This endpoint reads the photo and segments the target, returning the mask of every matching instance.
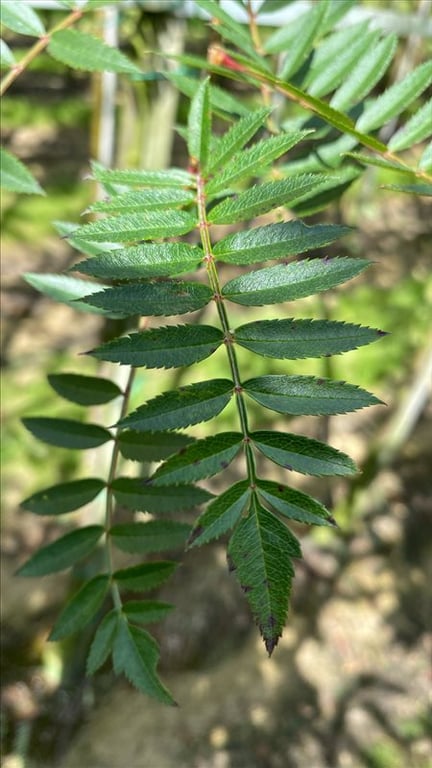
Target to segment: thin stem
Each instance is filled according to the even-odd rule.
[[[228,317],[213,253],[210,235],[210,225],[207,219],[206,210],[205,187],[205,181],[201,175],[197,173],[197,202],[201,240],[204,252],[204,256],[209,282],[213,291],[219,317],[224,335],[224,339],[236,397],[236,404],[241,428],[244,440],[244,445],[249,479],[251,484],[255,484],[256,474],[255,459],[251,445],[246,406],[244,398],[237,358],[233,342],[233,336]]]
[[[18,64],[14,65],[1,82],[0,87],[0,96],[2,96],[10,86],[17,78],[29,65],[49,44],[54,33],[71,26],[83,16],[83,10],[76,9],[67,16],[47,33],[40,37],[36,43],[30,48]]]

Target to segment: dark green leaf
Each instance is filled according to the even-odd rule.
[[[217,415],[226,407],[232,396],[234,384],[226,379],[216,379],[208,381],[199,382],[179,388],[178,390],[166,392],[152,399],[125,418],[118,425],[144,431],[180,429],[188,426],[206,421]]]
[[[32,577],[41,576],[67,569],[91,553],[104,532],[104,527],[99,525],[93,525],[77,529],[64,535],[55,541],[41,548],[22,566],[18,569],[17,574],[21,576]]]
[[[202,168],[206,166],[210,141],[211,119],[209,97],[209,78],[206,78],[198,87],[190,105],[188,121],[188,149],[192,164]]]
[[[113,610],[106,615],[96,631],[87,660],[86,670],[88,675],[94,674],[104,663],[107,659],[113,648],[114,640],[120,620],[120,612]]]
[[[205,511],[197,520],[190,536],[188,547],[199,546],[212,540],[218,538],[232,528],[233,528],[250,502],[251,496],[251,490],[249,481],[245,480],[237,483],[227,490],[210,503]]]
[[[248,517],[241,519],[235,530],[228,547],[228,554],[240,585],[250,605],[253,616],[258,625],[269,655],[272,653],[282,633],[288,611],[288,599],[294,574],[291,557],[301,557],[300,547],[297,540],[283,523],[255,501]]]
[[[110,288],[95,294],[88,295],[84,298],[93,306],[128,317],[135,315],[156,316],[181,314],[199,309],[206,305],[213,296],[213,292],[207,285],[190,282],[171,281],[169,282],[151,282],[144,284],[123,285]]]
[[[256,401],[266,407],[281,413],[296,415],[326,415],[344,413],[357,410],[375,404],[381,404],[380,400],[366,391],[356,386],[333,380],[308,376],[298,376],[270,375],[248,380],[243,385],[245,392]]]
[[[44,195],[45,193],[37,181],[23,163],[2,147],[0,149],[1,188],[14,192],[28,194],[39,194]]]
[[[426,61],[408,74],[404,79],[393,84],[380,96],[367,107],[356,123],[356,128],[360,131],[370,131],[383,125],[393,117],[406,109],[432,82],[432,61]]]
[[[95,179],[101,183],[135,185],[145,187],[188,187],[193,185],[194,177],[189,173],[181,169],[172,168],[168,170],[154,170],[122,169],[106,169],[96,164],[92,164],[92,172]]]
[[[168,603],[160,601],[143,600],[126,602],[123,606],[122,612],[125,614],[129,622],[134,623],[154,623],[162,620],[173,610],[174,606]]]
[[[29,417],[22,420],[25,427],[36,437],[46,443],[60,447],[85,450],[97,447],[112,439],[111,433],[106,429],[94,424],[85,424],[74,420],[45,417]]]
[[[202,250],[186,243],[173,243],[169,242],[162,244],[145,244],[101,254],[75,265],[72,269],[97,278],[113,280],[132,280],[171,276],[194,270],[202,259],[203,255]]]
[[[320,259],[313,259],[278,265],[245,274],[230,281],[223,287],[222,294],[230,300],[240,304],[255,306],[290,301],[332,288],[348,280],[362,272],[371,262],[362,259],[342,258],[326,258]]]
[[[223,341],[223,334],[221,330],[210,326],[200,325],[183,325],[157,328],[132,334],[126,337],[115,339],[100,346],[88,353],[97,358],[135,367],[144,366],[148,368],[167,368],[187,366],[204,359],[213,354]]]
[[[70,401],[76,403],[83,405],[94,405],[106,403],[114,399],[122,394],[120,388],[112,381],[102,378],[73,374],[49,374],[48,380],[53,389],[61,396]]]
[[[324,246],[345,235],[350,233],[350,228],[331,224],[320,224],[309,226],[298,220],[292,220],[241,231],[223,238],[214,246],[214,253],[218,260],[239,265],[253,263],[290,256]]]
[[[63,275],[51,274],[46,274],[26,273],[23,276],[27,283],[41,293],[55,300],[68,305],[78,311],[103,315],[114,318],[120,317],[117,313],[107,311],[80,300],[81,298],[90,296],[91,294],[100,292],[104,285]]]
[[[97,212],[118,213],[152,211],[160,209],[166,210],[172,208],[177,208],[195,201],[195,195],[192,191],[173,187],[174,188],[150,189],[129,192],[112,196],[107,200],[100,200],[90,206],[85,212]]]
[[[117,571],[112,575],[119,587],[132,591],[148,591],[164,583],[173,573],[177,567],[177,563],[169,561],[155,561],[145,563]]]
[[[241,433],[225,432],[195,442],[191,446],[184,448],[177,454],[168,459],[155,473],[150,480],[152,485],[169,485],[173,483],[180,483],[191,482],[212,476],[224,470],[236,456],[243,442],[243,437]]]
[[[12,0],[2,0],[1,7],[1,24],[19,34],[39,37],[45,34],[45,29],[39,17],[33,9],[28,5],[21,2],[17,3]]]
[[[170,487],[150,487],[144,479],[126,478],[117,478],[111,486],[118,504],[123,505],[134,510],[158,514],[168,513],[192,508],[201,504],[212,498],[212,494],[205,490],[192,485],[181,485]]]
[[[73,68],[90,71],[105,72],[103,71],[133,74],[138,74],[142,71],[126,57],[119,49],[109,46],[99,38],[74,29],[64,29],[56,32],[52,35],[47,50],[52,57],[64,64]]]
[[[53,641],[58,641],[83,629],[96,616],[104,601],[106,595],[109,589],[110,577],[106,574],[97,576],[86,583],[69,599],[56,622],[49,636],[48,640]]]
[[[115,243],[130,242],[166,237],[172,237],[188,233],[196,227],[196,218],[190,213],[178,210],[168,210],[163,213],[159,211],[152,212],[148,211],[138,214],[127,214],[100,219],[84,225],[77,230],[77,237],[86,240],[101,242],[107,241]]]
[[[150,520],[152,521],[120,524],[111,528],[110,535],[115,545],[123,551],[131,553],[148,553],[159,552],[164,550],[182,548],[185,544],[191,529],[190,524],[169,520]]]
[[[319,441],[302,436],[286,433],[266,431],[251,432],[250,437],[257,449],[268,458],[287,469],[318,476],[339,475],[344,476],[353,474],[357,471],[354,463],[349,456]]]
[[[290,519],[298,522],[323,526],[335,524],[328,510],[319,502],[308,495],[299,491],[279,484],[271,481],[261,480],[257,480],[257,490],[262,499],[273,507],[277,512]]]
[[[57,515],[64,514],[77,509],[91,502],[105,487],[106,483],[102,480],[94,478],[87,478],[49,487],[25,499],[21,504],[22,508],[39,515]]]
[[[246,115],[235,122],[232,126],[221,138],[208,160],[207,167],[207,174],[212,173],[220,167],[224,167],[229,160],[236,154],[266,121],[272,111],[268,109],[261,109]]]
[[[234,333],[234,338],[236,343],[260,355],[282,359],[294,359],[326,356],[340,353],[355,349],[362,345],[368,344],[380,338],[385,333],[370,328],[336,321],[318,320],[296,320],[291,318],[282,320],[261,320],[246,324],[236,329]]]
[[[125,430],[120,433],[117,439],[120,451],[123,457],[131,460],[143,462],[149,462],[162,460],[175,453],[182,448],[193,443],[195,439],[183,434],[160,432],[137,432],[130,430]]]
[[[125,621],[121,621],[116,632],[113,653],[114,670],[117,674],[124,673],[127,679],[139,690],[165,704],[176,705],[169,691],[163,685],[157,675],[156,668],[159,656],[158,647],[154,639],[145,631],[133,626],[129,626]]]

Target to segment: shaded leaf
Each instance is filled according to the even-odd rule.
[[[142,71],[126,57],[118,48],[112,47],[93,35],[73,29],[64,29],[56,32],[52,35],[47,50],[51,56],[62,63],[76,69],[100,72],[106,71],[111,72],[134,74],[138,74]]]
[[[37,181],[23,163],[17,158],[2,147],[0,147],[1,188],[14,192],[29,194],[39,194],[44,195],[45,193]]]
[[[280,514],[292,520],[307,524],[313,524],[321,526],[330,525],[334,525],[334,521],[329,512],[321,503],[304,493],[289,487],[274,482],[259,479],[257,482],[257,491],[262,500],[268,503]]]
[[[72,402],[84,405],[94,405],[106,403],[114,399],[122,394],[120,388],[113,382],[107,379],[90,376],[79,375],[75,374],[49,374],[47,378],[51,386],[59,395]]]
[[[126,616],[129,622],[136,623],[154,623],[162,620],[173,610],[174,606],[168,603],[160,601],[142,600],[137,601],[128,601],[123,606],[122,611]]]
[[[1,7],[1,23],[11,30],[20,34],[39,37],[45,34],[45,29],[37,13],[28,5],[21,2],[18,3],[12,0],[2,0]]]
[[[232,528],[233,528],[250,502],[251,496],[251,488],[248,479],[235,484],[231,487],[221,494],[208,505],[204,513],[200,515],[195,524],[189,539],[188,547],[199,546],[212,540],[218,538]]]
[[[16,61],[15,57],[13,53],[7,44],[3,39],[0,39],[0,66],[2,70],[7,69],[15,65]]]
[[[130,242],[166,237],[172,237],[190,232],[196,225],[196,218],[190,213],[178,210],[168,210],[163,213],[159,211],[152,212],[148,211],[141,213],[119,215],[93,221],[80,227],[76,233],[79,238],[86,240],[103,242],[108,241],[115,243]]]
[[[120,524],[111,528],[110,535],[115,545],[123,551],[131,553],[149,553],[184,547],[191,529],[190,524],[169,520],[150,520],[152,521]]]
[[[238,453],[243,442],[243,434],[234,432],[225,432],[196,441],[191,445],[183,449],[177,454],[170,458],[161,465],[150,479],[151,484],[159,486],[168,484],[190,482],[212,476],[224,470]]]
[[[22,566],[17,570],[17,575],[29,577],[41,576],[67,569],[91,553],[104,532],[104,527],[99,525],[92,525],[77,529],[64,535],[55,541],[41,548]]]
[[[97,425],[82,423],[74,420],[45,417],[28,417],[21,420],[23,425],[37,438],[49,444],[65,448],[79,449],[83,450],[97,447],[112,439],[112,435],[108,430]]]
[[[100,624],[96,632],[88,655],[86,669],[88,675],[94,674],[105,662],[112,651],[115,637],[120,620],[120,613],[115,610],[111,610],[104,618]]]
[[[138,689],[148,695],[166,704],[176,705],[169,691],[163,685],[157,675],[156,668],[159,656],[157,643],[148,633],[134,626],[129,626],[124,620],[119,622],[114,642],[113,657],[114,669],[117,674],[123,673],[129,681]]]
[[[21,504],[22,508],[39,515],[58,515],[67,513],[75,510],[89,503],[105,488],[106,484],[103,480],[92,478],[81,479],[62,484],[52,486],[36,493],[24,500]]]
[[[123,457],[132,460],[143,462],[159,461],[175,453],[182,448],[193,443],[195,439],[184,434],[160,432],[136,432],[132,430],[123,430],[117,438],[120,451]]]
[[[49,636],[48,640],[53,641],[58,641],[83,629],[97,614],[103,603],[109,588],[110,581],[108,574],[97,576],[84,584],[68,601],[59,616]]]
[[[212,498],[212,494],[205,490],[192,485],[179,485],[171,487],[166,486],[161,488],[149,486],[144,479],[128,478],[117,478],[111,485],[117,503],[138,511],[144,511],[156,514],[161,514],[190,509],[203,503]]]
[[[143,284],[122,285],[108,288],[103,291],[86,296],[85,300],[96,307],[128,317],[135,315],[156,316],[181,314],[199,309],[207,304],[213,298],[213,293],[209,286],[199,283],[175,281],[167,282],[151,282]]]
[[[209,77],[201,82],[192,99],[189,111],[187,138],[189,154],[192,162],[202,168],[206,166],[210,142],[211,120],[209,96]]]
[[[203,255],[201,248],[184,243],[173,243],[169,242],[161,244],[145,244],[101,254],[75,265],[72,269],[97,278],[113,280],[128,280],[145,279],[157,277],[172,276],[194,270],[202,259]]]
[[[357,471],[354,463],[349,456],[321,442],[314,439],[292,434],[273,431],[256,431],[249,434],[254,445],[263,455],[287,469],[318,476],[339,475],[344,476],[353,474]]]
[[[169,561],[155,561],[141,564],[117,571],[112,575],[119,587],[132,591],[148,591],[164,583],[173,573],[177,567],[177,563]]]

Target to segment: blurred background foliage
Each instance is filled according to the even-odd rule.
[[[252,695],[251,682],[239,683],[230,719],[226,689],[219,691],[214,673],[231,688],[234,674],[255,675],[263,661],[249,634],[249,620],[232,585],[228,583],[218,547],[190,558],[173,590],[179,616],[163,629],[162,657],[188,704],[182,716],[190,735],[180,734],[178,714],[160,714],[166,733],[149,717],[145,747],[136,763],[129,744],[139,742],[143,716],[134,726],[125,716],[118,724],[103,708],[100,722],[82,735],[80,726],[105,698],[117,713],[145,707],[125,686],[118,688],[111,703],[109,669],[95,682],[84,681],[83,662],[88,635],[65,645],[44,643],[49,626],[72,581],[66,576],[29,585],[12,577],[16,567],[39,543],[56,535],[53,525],[19,511],[19,500],[38,489],[79,476],[82,456],[36,442],[20,423],[22,416],[37,414],[81,418],[81,409],[61,401],[47,385],[45,373],[64,371],[112,373],[113,368],[78,355],[113,333],[98,317],[82,315],[38,295],[19,278],[24,271],[58,272],[71,266],[77,255],[56,232],[53,221],[76,222],[98,192],[88,176],[90,159],[101,156],[101,76],[75,72],[42,53],[13,86],[2,103],[2,142],[31,168],[47,193],[44,197],[2,193],[3,324],[3,495],[4,683],[2,733],[7,768],[59,765],[71,768],[130,765],[137,768],[249,768],[310,767],[426,768],[431,765],[431,727],[426,711],[430,618],[431,535],[430,440],[431,412],[427,399],[432,321],[431,206],[427,200],[380,189],[394,180],[387,170],[368,168],[336,204],[313,216],[313,221],[335,221],[354,227],[353,233],[328,252],[366,257],[376,262],[365,276],[327,296],[269,309],[268,316],[329,317],[383,328],[392,334],[380,343],[333,359],[284,363],[238,351],[244,379],[270,372],[320,373],[355,382],[379,395],[389,406],[379,412],[336,417],[313,426],[295,421],[288,428],[305,430],[352,454],[365,470],[350,487],[346,481],[318,482],[312,492],[334,507],[341,533],[322,530],[304,535],[305,567],[300,566],[291,622],[278,662],[264,662],[286,678],[285,706],[291,706],[292,722],[283,729],[284,697],[271,698],[263,671]],[[115,166],[154,167],[188,162],[182,140],[173,129],[184,121],[188,102],[167,82],[153,79],[137,82],[120,77],[117,84]],[[204,55],[215,34],[200,19],[175,16],[182,2],[144,1],[119,5],[120,46],[150,74],[159,68],[161,59],[148,51],[190,51]],[[196,378],[197,366],[190,370],[150,373],[140,370],[134,386],[132,406],[156,393]],[[424,12],[425,2],[414,0],[360,0],[357,7],[409,16]],[[408,55],[418,63],[430,54],[430,39],[402,38],[391,75]],[[340,658],[332,680],[309,678],[304,669],[337,666],[330,647],[335,641]],[[201,364],[207,376],[218,376],[224,363],[223,350]],[[103,11],[90,14],[80,29],[102,33]],[[223,661],[213,648],[221,633],[232,656]],[[205,576],[200,594],[193,585],[209,561],[214,565],[214,577]],[[207,700],[201,700],[200,684],[220,706],[198,715]],[[370,629],[358,649],[353,638],[364,621]],[[254,318],[236,306],[231,315],[237,324]],[[85,456],[86,467],[104,460],[101,449]],[[6,31],[5,38],[14,49],[29,42]],[[249,98],[246,88],[224,81],[236,97]],[[60,12],[40,9],[41,16],[51,27]],[[224,429],[233,428],[230,407],[219,418]],[[336,612],[342,599],[352,604],[348,618]],[[113,745],[108,735],[128,728],[132,730]],[[195,434],[211,434],[212,425],[201,425]],[[379,681],[383,665],[388,689]],[[282,430],[289,423],[275,415]],[[375,631],[380,640],[376,648],[371,638]],[[353,570],[358,558],[363,564],[358,573]],[[81,513],[97,516],[98,509]]]

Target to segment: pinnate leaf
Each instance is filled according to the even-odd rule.
[[[346,476],[356,472],[356,466],[350,457],[334,448],[314,439],[292,434],[273,431],[256,431],[249,434],[254,445],[263,455],[287,469],[296,471],[305,474],[320,476],[337,475]]]
[[[112,439],[111,433],[106,429],[94,424],[85,424],[74,420],[45,417],[29,417],[22,420],[23,425],[38,439],[49,444],[64,448],[78,449],[82,450],[91,449],[99,446]]]
[[[191,231],[196,225],[196,218],[186,211],[168,210],[163,213],[158,211],[154,212],[147,211],[139,214],[127,214],[100,219],[84,225],[77,230],[77,236],[82,239],[99,242],[109,241],[115,243],[129,242],[182,235]]]
[[[166,392],[152,399],[119,422],[119,426],[146,431],[179,429],[208,420],[220,413],[226,406],[232,397],[234,384],[229,380],[225,379],[214,379],[209,381],[199,382],[182,387],[177,390]]]
[[[148,368],[167,368],[187,366],[204,359],[213,354],[223,341],[223,334],[221,330],[210,326],[200,325],[183,325],[157,328],[142,332],[134,333],[126,337],[115,339],[98,347],[89,353],[96,358],[126,365],[131,365],[137,367],[144,366]]]
[[[190,282],[171,281],[167,282],[151,282],[143,284],[122,285],[113,287],[85,297],[86,301],[93,306],[127,317],[134,315],[156,316],[181,314],[199,309],[207,304],[213,296],[212,290],[207,285]]]
[[[106,595],[109,589],[109,576],[106,574],[97,576],[84,584],[70,599],[66,604],[55,624],[50,634],[48,639],[52,641],[58,641],[83,629],[95,616],[103,604]]]
[[[203,255],[202,250],[198,248],[185,243],[169,243],[160,244],[145,244],[101,254],[81,262],[74,266],[73,270],[101,279],[118,280],[132,280],[171,276],[194,270],[202,259]]]
[[[192,508],[209,500],[213,496],[208,491],[191,485],[182,485],[159,488],[148,485],[145,480],[130,478],[117,478],[111,485],[115,497],[118,503],[134,510],[150,512],[156,514],[163,514]]]
[[[107,379],[89,376],[74,374],[49,374],[48,380],[53,389],[60,395],[69,401],[83,405],[96,405],[106,403],[114,399],[122,394],[120,388],[113,382]]]
[[[103,526],[93,525],[77,529],[64,535],[55,541],[39,549],[16,573],[21,576],[32,577],[41,576],[67,569],[91,553],[104,532]]]
[[[351,412],[381,402],[378,398],[366,391],[354,385],[328,379],[304,376],[270,375],[248,380],[243,385],[245,392],[258,403],[272,410],[282,413],[294,415],[328,415]]]
[[[17,158],[2,147],[0,149],[1,187],[13,192],[29,194],[45,194],[42,188],[37,181],[23,163]]]
[[[163,432],[138,432],[131,430],[123,430],[120,434],[117,439],[122,456],[127,459],[142,462],[149,462],[162,460],[175,453],[188,445],[194,443],[195,439],[184,434],[169,433]]]
[[[64,29],[56,32],[52,35],[48,47],[48,52],[52,57],[66,65],[76,69],[101,72],[105,71],[132,74],[139,74],[141,70],[134,64],[118,49],[110,46],[95,36],[73,29]]]
[[[113,577],[119,587],[132,591],[147,591],[153,589],[166,581],[173,573],[177,567],[177,563],[170,561],[153,561],[134,566],[116,571],[113,575]]]
[[[292,520],[303,523],[323,526],[335,524],[328,510],[319,502],[303,492],[287,487],[271,481],[261,480],[257,480],[257,487],[258,495],[269,504],[280,514]]]
[[[190,482],[212,476],[226,469],[239,451],[243,441],[242,433],[224,432],[217,435],[197,441],[170,458],[161,465],[150,480],[152,485],[168,485],[172,483],[179,483]]]
[[[52,486],[36,493],[24,500],[21,504],[22,508],[39,515],[61,515],[75,510],[92,501],[105,487],[105,481],[95,478],[86,478],[88,479],[77,480],[62,484]]]
[[[222,294],[231,301],[241,304],[254,306],[295,300],[322,291],[327,290],[356,276],[370,264],[368,260],[345,258],[325,258],[305,260],[288,264],[281,264],[245,274],[231,280],[222,288]]]
[[[11,30],[20,34],[38,37],[45,34],[45,29],[39,17],[33,9],[28,5],[21,2],[17,3],[12,0],[2,0],[1,7],[1,23]]]
[[[238,482],[221,494],[209,504],[205,511],[197,520],[190,536],[188,544],[189,548],[201,545],[219,537],[234,527],[242,514],[249,504],[251,497],[251,488],[248,480]]]
[[[191,526],[186,523],[170,520],[153,520],[146,522],[139,522],[120,524],[110,528],[110,535],[115,545],[123,551],[131,553],[151,553],[171,549],[176,549],[184,546],[190,532]]]
[[[117,674],[123,673],[129,681],[139,690],[165,704],[176,705],[171,695],[158,678],[156,668],[159,656],[157,643],[147,632],[137,627],[128,625],[125,619],[119,622],[115,636],[113,654],[114,669]]]

